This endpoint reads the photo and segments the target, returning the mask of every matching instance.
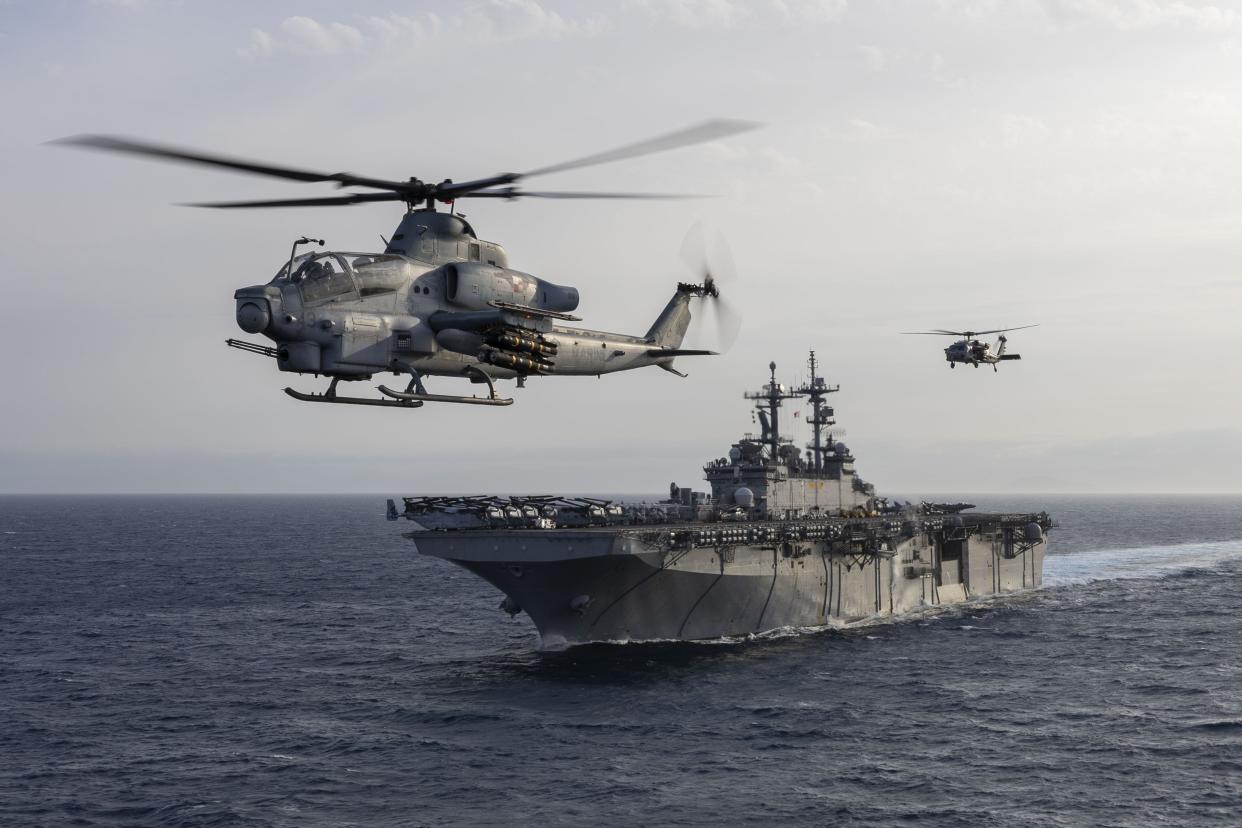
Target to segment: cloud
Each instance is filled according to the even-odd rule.
[[[478,22],[493,40],[512,40],[542,38],[547,39],[558,39],[568,37],[591,36],[597,34],[606,27],[605,20],[599,16],[579,19],[568,18],[539,4],[536,0],[492,0],[485,6],[472,8],[468,13],[473,22]]]
[[[835,21],[848,11],[848,0],[769,0],[765,3],[752,0],[634,0],[634,7],[658,19],[687,29],[732,29],[759,21],[776,21],[787,24],[821,24]]]
[[[1161,2],[1157,0],[1043,0],[1044,9],[1054,19],[1070,22],[1079,21],[1101,23],[1122,30],[1142,30],[1169,26],[1190,28],[1204,33],[1229,34],[1242,33],[1242,12],[1212,4],[1184,2]]]
[[[1101,25],[1124,31],[1132,31],[1179,27],[1210,34],[1242,34],[1242,12],[1228,6],[1194,0],[937,0],[940,10],[966,21],[977,22],[996,17],[1017,18],[1045,17],[1066,25]]]
[[[836,20],[846,13],[848,6],[848,0],[771,0],[772,6],[782,15],[789,20],[798,23],[828,23]]]
[[[535,0],[487,0],[463,7],[457,14],[444,15],[428,12],[371,16],[358,20],[356,26],[340,22],[321,22],[306,16],[288,17],[279,26],[279,36],[274,38],[261,29],[251,29],[247,46],[237,50],[239,56],[251,58],[281,53],[312,55],[341,55],[375,47],[401,48],[443,38],[475,42],[506,42],[537,39],[552,40],[594,36],[607,29],[608,21],[603,16],[570,17],[548,8]]]
[[[352,26],[336,22],[323,24],[305,16],[296,16],[285,19],[280,25],[280,29],[287,37],[287,41],[295,51],[312,54],[331,55],[358,50],[364,45],[365,39],[361,32]]]
[[[400,13],[396,12],[359,18],[354,23],[322,22],[306,16],[292,16],[280,23],[275,37],[263,29],[251,28],[247,44],[235,51],[241,57],[252,59],[280,53],[310,55],[341,55],[375,47],[407,48],[411,45],[446,39],[468,42],[499,43],[529,40],[558,40],[598,36],[609,30],[614,22],[602,14],[576,16],[556,9],[540,0],[482,0],[462,5],[451,15],[431,12]],[[786,26],[830,23],[841,17],[848,9],[848,0],[768,0],[763,4],[742,0],[631,0],[626,11],[686,29],[734,29],[757,22]]]
[[[749,5],[739,0],[658,0],[657,2],[641,3],[643,7],[656,15],[684,28],[696,29],[715,28],[734,28],[747,19],[751,13]]]
[[[273,50],[273,41],[271,35],[260,29],[251,29],[249,35],[249,41],[247,45],[236,50],[239,56],[245,58],[256,58],[265,57],[271,54]]]

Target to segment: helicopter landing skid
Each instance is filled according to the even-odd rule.
[[[284,390],[286,394],[300,401],[322,403],[331,403],[409,408],[417,408],[423,405],[423,401],[411,400],[401,400],[379,399],[341,396],[336,393],[336,387],[340,378],[333,378],[326,392],[322,394],[300,392],[288,386]]]
[[[498,406],[505,406],[513,404],[514,400],[510,398],[484,397],[410,393],[395,391],[382,385],[377,388],[381,393],[394,399],[390,401],[374,401],[375,403],[398,404],[416,404],[420,405],[424,402],[438,402]]]
[[[497,396],[492,378],[485,372],[475,366],[467,366],[465,370],[473,381],[486,383],[488,387],[488,397],[431,394],[426,392],[419,374],[411,368],[411,379],[405,391],[395,391],[383,385],[379,386],[378,391],[398,403],[407,403],[438,402],[480,405],[505,406],[513,404],[513,398],[501,398]]]

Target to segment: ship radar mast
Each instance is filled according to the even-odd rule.
[[[826,444],[822,438],[826,428],[835,424],[833,407],[826,405],[825,397],[829,394],[839,391],[839,385],[828,386],[823,378],[817,374],[818,364],[815,351],[811,349],[808,361],[809,371],[809,379],[807,383],[793,390],[793,394],[808,397],[812,408],[812,415],[809,419],[812,429],[813,438],[809,447],[813,453],[813,471],[818,472],[824,471],[824,453],[833,451],[832,436],[828,434]]]
[[[803,395],[798,391],[790,391],[776,381],[775,374],[776,363],[772,361],[769,366],[771,374],[769,383],[759,392],[744,392],[744,398],[755,400],[763,433],[762,440],[767,444],[772,462],[778,462],[780,458],[779,410],[783,400],[796,398]]]

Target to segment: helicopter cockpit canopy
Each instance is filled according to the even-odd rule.
[[[304,302],[313,303],[343,296],[362,297],[397,291],[407,281],[409,265],[402,256],[351,252],[302,253],[279,270],[273,282],[285,279],[301,286]]]

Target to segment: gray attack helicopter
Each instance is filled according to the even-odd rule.
[[[294,241],[289,258],[269,283],[236,290],[236,322],[244,332],[266,336],[274,345],[228,339],[229,346],[276,359],[278,370],[326,376],[331,383],[323,394],[284,389],[291,396],[302,401],[413,408],[430,401],[499,406],[514,402],[496,394],[495,379],[516,379],[520,388],[529,376],[597,375],[651,366],[685,377],[673,364],[677,357],[717,353],[681,347],[690,322],[690,302],[696,298],[712,309],[724,347],[737,332],[739,316],[721,301],[719,282],[724,269],[710,270],[700,236],[693,229],[681,251],[698,272],[699,282],[682,282],[646,334],[640,337],[566,326],[580,301],[577,289],[555,284],[511,267],[503,246],[480,238],[454,205],[459,198],[659,199],[696,197],[676,194],[529,191],[514,185],[526,178],[622,160],[709,141],[755,128],[755,122],[717,119],[627,146],[522,173],[507,173],[464,182],[378,179],[349,174],[307,171],[112,136],[80,135],[53,143],[215,167],[263,176],[375,190],[328,197],[188,204],[221,209],[348,205],[392,201],[405,203],[407,211],[381,253],[319,251],[325,241],[304,236]],[[380,384],[381,399],[338,394],[338,382],[367,380],[384,371],[410,378],[400,391]],[[457,377],[488,386],[486,395],[432,394],[423,386],[425,376]]]
[[[940,329],[916,332],[902,332],[909,335],[941,335],[963,337],[943,350],[951,368],[955,368],[957,363],[972,364],[976,369],[981,364],[990,364],[996,373],[998,362],[1022,359],[1019,354],[1006,353],[1007,338],[1003,333],[1039,326],[1037,325],[1027,325],[1012,328],[981,331],[952,331]],[[996,353],[991,353],[991,344],[975,338],[994,333],[999,334]]]

